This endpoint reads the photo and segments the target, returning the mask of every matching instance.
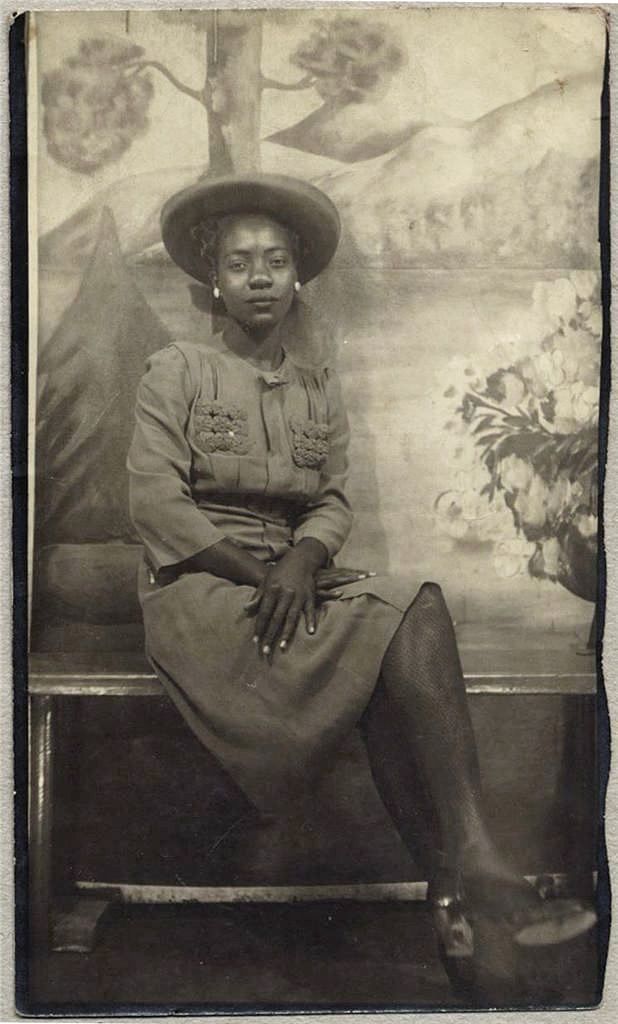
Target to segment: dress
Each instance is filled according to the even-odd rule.
[[[167,691],[194,732],[260,810],[271,813],[293,799],[323,771],[345,735],[358,723],[377,683],[383,655],[421,581],[385,575],[346,585],[341,598],[320,605],[315,635],[308,635],[302,620],[287,651],[276,651],[270,660],[260,655],[253,641],[253,621],[243,609],[254,591],[205,572],[179,572],[178,564],[226,537],[263,560],[275,560],[303,537],[316,537],[334,558],[349,533],[353,517],[344,493],[349,429],[336,372],[328,366],[313,371],[300,368],[287,353],[277,372],[262,372],[226,348],[178,342],[152,356],[138,390],[135,432],[128,458],[131,515],[146,552],[139,583],[148,657]]]

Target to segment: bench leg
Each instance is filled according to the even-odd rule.
[[[81,898],[71,911],[60,915],[54,920],[52,939],[52,947],[55,952],[67,952],[88,953],[92,951],[96,944],[99,926],[112,903],[111,899]]]
[[[578,892],[589,900],[594,898],[594,873],[597,867],[596,861],[597,823],[598,818],[596,766],[597,753],[596,740],[596,708],[592,697],[576,696],[573,700],[570,723],[571,729],[570,749],[573,768],[571,795],[570,846],[577,851],[577,861],[574,872],[574,883]]]
[[[89,952],[95,947],[98,926],[111,903],[111,898],[79,899],[72,910],[58,915],[54,915],[54,902],[52,833],[54,817],[54,768],[57,721],[56,699],[49,695],[32,695],[30,699],[30,772],[29,835],[30,931],[31,950],[33,954],[55,951]]]
[[[33,695],[30,699],[30,768],[29,843],[30,915],[30,933],[33,952],[42,952],[49,947],[52,900],[52,861],[51,838],[53,815],[53,773],[55,713],[54,698],[48,695]]]

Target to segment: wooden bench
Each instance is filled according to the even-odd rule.
[[[30,794],[29,827],[31,934],[37,949],[67,950],[85,952],[93,948],[97,924],[113,899],[135,902],[175,902],[188,901],[215,902],[355,899],[368,900],[413,900],[425,897],[426,884],[418,881],[338,886],[205,886],[201,887],[118,885],[111,890],[109,884],[77,881],[77,903],[72,913],[56,914],[52,878],[52,828],[54,817],[54,766],[57,714],[64,698],[108,699],[161,697],[163,690],[142,654],[116,653],[31,654],[29,680],[30,724]],[[594,777],[594,726],[596,673],[593,655],[580,653],[573,638],[556,632],[545,634],[511,629],[463,626],[458,631],[467,690],[473,701],[480,696],[529,698],[555,696],[566,699],[573,722],[573,764],[586,765]],[[585,785],[573,794],[578,821],[591,822],[595,814]],[[594,867],[593,854],[580,865],[584,875],[591,878]],[[548,876],[558,879],[548,864]]]

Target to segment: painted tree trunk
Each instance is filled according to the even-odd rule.
[[[260,170],[261,51],[262,47],[262,15],[258,12],[234,11],[218,11],[217,15],[216,52],[210,51],[209,80],[212,92],[212,113],[209,119],[211,137],[211,172],[219,166],[228,165],[225,169],[240,173]],[[223,138],[224,152],[221,151],[221,139],[217,137],[217,125]]]
[[[222,123],[218,113],[215,108],[213,100],[208,96],[205,101],[208,123],[208,148],[209,156],[208,167],[203,176],[217,176],[232,173],[234,169],[230,152],[224,135]]]

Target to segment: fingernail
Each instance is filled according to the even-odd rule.
[[[309,627],[309,632],[310,634],[314,634],[315,630],[316,629],[312,626]]]
[[[262,653],[266,655],[268,655],[270,653],[270,649],[271,650],[269,645],[264,645],[262,649]]]
[[[254,635],[252,639],[253,644],[257,644],[259,641],[259,637],[258,635]]]
[[[342,596],[343,592],[341,591],[333,591],[333,596],[337,597],[338,598]]]
[[[370,577],[376,577],[377,575],[377,573],[372,571],[373,572],[368,572],[367,576],[368,575]]]
[[[283,650],[286,648],[287,644],[288,643],[284,640],[282,640],[279,645],[281,647],[279,648]]]

